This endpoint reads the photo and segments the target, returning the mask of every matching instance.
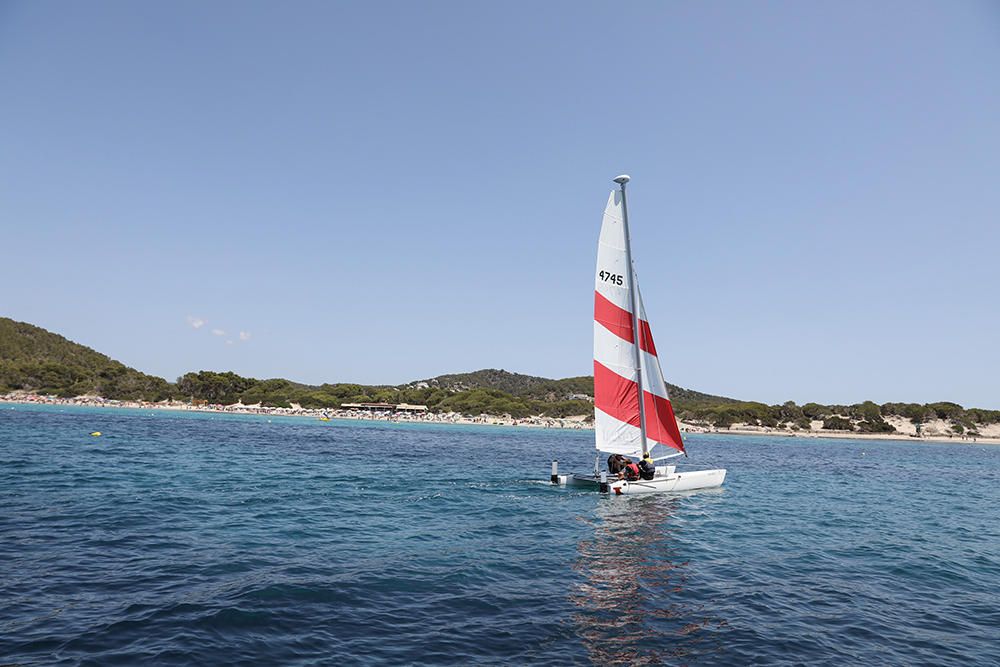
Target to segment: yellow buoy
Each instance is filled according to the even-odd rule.
[[[95,431],[95,432],[90,433],[91,436],[98,437],[102,435],[103,434],[99,431]]]

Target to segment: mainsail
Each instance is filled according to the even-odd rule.
[[[599,451],[636,456],[643,452],[639,400],[639,384],[640,370],[647,445],[647,451],[658,443],[684,452],[684,447],[668,395],[634,271],[628,264],[626,246],[628,242],[623,217],[623,191],[616,190],[611,193],[604,215],[599,243],[595,290],[594,361],[596,446]],[[636,368],[635,337],[631,304],[633,288],[639,313],[639,368]]]

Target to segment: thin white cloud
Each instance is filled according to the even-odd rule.
[[[246,331],[239,331],[238,336],[228,337],[226,330],[219,328],[214,328],[209,330],[213,336],[220,337],[226,337],[225,345],[233,345],[238,342],[242,343],[251,339],[251,333]],[[201,329],[208,323],[202,318],[190,315],[186,318],[189,326],[195,329]]]

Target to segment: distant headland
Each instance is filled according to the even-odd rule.
[[[346,383],[303,384],[284,379],[254,379],[228,372],[200,371],[187,373],[173,382],[140,372],[92,349],[31,324],[0,317],[0,400],[23,402],[62,402],[89,405],[150,406],[275,414],[311,414],[341,417],[375,416],[388,419],[569,427],[588,427],[593,417],[593,378],[589,376],[551,379],[492,369],[445,375],[395,386]],[[851,405],[797,404],[791,401],[774,405],[713,395],[668,385],[674,409],[683,430],[691,432],[795,434],[825,437],[882,437],[980,441],[1000,439],[1000,410],[969,408],[950,402],[924,404],[863,402]]]

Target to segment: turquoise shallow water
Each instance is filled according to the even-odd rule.
[[[491,428],[374,424],[113,410],[0,406],[0,664],[667,664],[1000,665],[1000,446],[691,436],[692,467],[727,467],[730,473],[724,490],[685,495],[611,498],[553,488],[544,483],[553,456],[564,470],[592,468],[592,433]]]

